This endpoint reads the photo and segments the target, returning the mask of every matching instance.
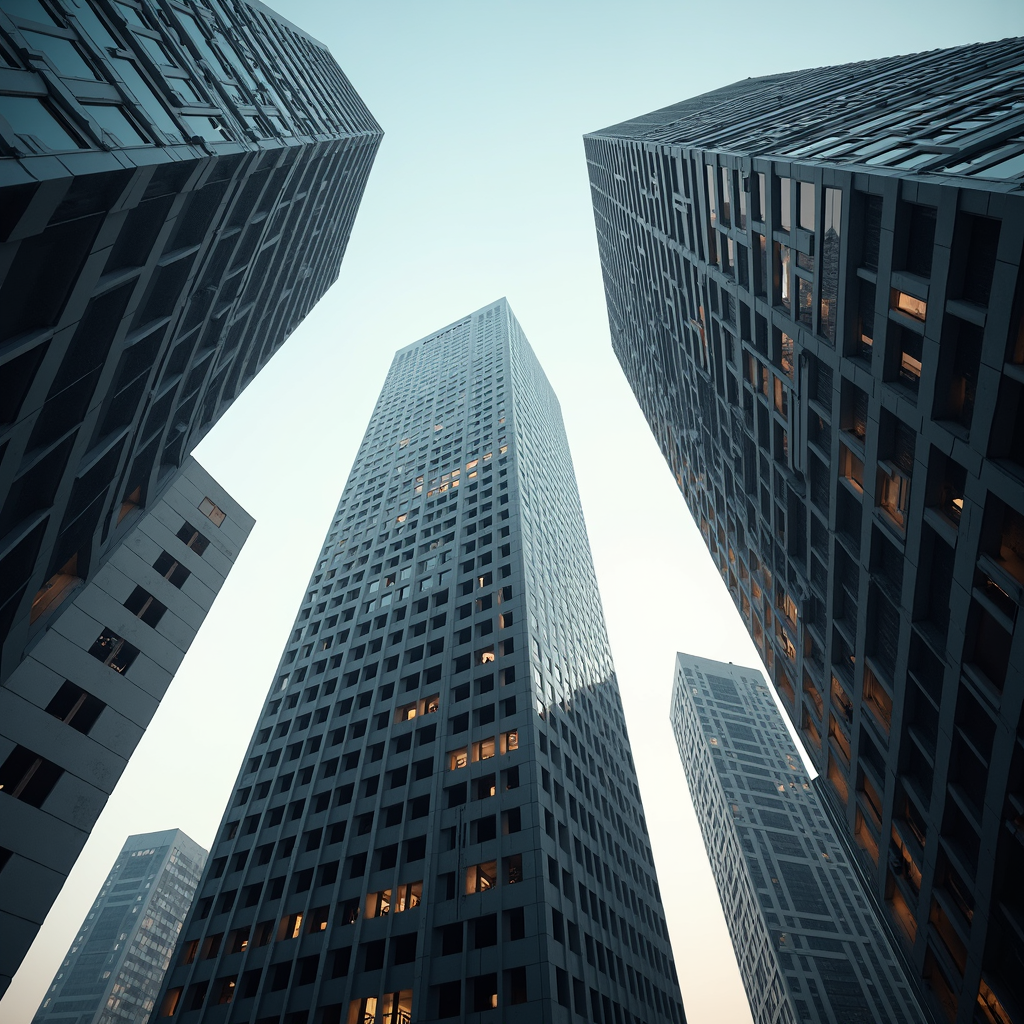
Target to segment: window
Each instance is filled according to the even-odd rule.
[[[78,574],[78,557],[76,552],[61,569],[50,578],[36,594],[33,600],[30,613],[30,621],[35,622],[46,612],[60,605],[67,596],[83,581]]]
[[[449,770],[455,770],[461,768],[466,767],[468,763],[468,748],[463,747],[449,753]]]
[[[164,550],[153,564],[153,568],[164,578],[180,590],[191,574],[190,570],[180,564],[168,553]]]
[[[209,545],[209,540],[186,521],[176,534],[177,538],[183,542],[186,546],[195,551],[198,555],[202,556]]]
[[[34,807],[41,807],[65,771],[57,765],[39,756],[30,750],[19,745],[14,748],[0,767],[0,791],[25,802]]]
[[[77,685],[66,680],[45,708],[47,712],[83,734],[88,734],[106,705]]]
[[[467,868],[465,894],[471,894],[484,892],[497,886],[497,861],[490,861]]]
[[[501,738],[501,753],[504,754],[517,750],[519,745],[518,738],[518,730],[512,730],[503,734]]]
[[[473,743],[473,761],[485,760],[494,757],[496,752],[496,740],[493,737]]]
[[[221,510],[209,497],[204,497],[198,508],[201,513],[209,518],[214,525],[219,528],[226,518],[226,513]]]
[[[878,484],[879,506],[900,529],[904,528],[909,505],[910,478],[901,471],[888,463],[879,463],[878,472]]]
[[[150,593],[140,586],[136,586],[128,599],[124,602],[124,606],[146,624],[155,628],[167,610],[165,605],[155,599]]]
[[[921,322],[926,321],[927,309],[927,302],[917,298],[907,293],[894,288],[891,292],[891,307]]]
[[[815,231],[815,188],[812,183],[804,182],[798,182],[799,228],[809,231]]]
[[[127,671],[140,653],[138,649],[107,627],[97,638],[89,650],[90,654],[118,673],[123,673]]]
[[[281,941],[296,938],[300,935],[303,918],[302,912],[297,912],[281,918],[277,937],[277,941]]]

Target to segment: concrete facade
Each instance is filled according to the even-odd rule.
[[[737,958],[755,1024],[923,1024],[932,1020],[920,1007],[918,997],[867,899],[848,853],[829,821],[760,671],[680,654],[677,658],[670,717]]]
[[[5,69],[0,86],[0,444],[0,683],[18,665],[42,609],[52,606],[64,578],[90,579],[123,536],[125,513],[154,503],[196,444],[301,321],[336,277],[382,132],[324,46],[256,1],[216,0],[196,4],[105,3],[100,0],[25,0],[0,8],[0,41]]]
[[[857,851],[861,868],[942,1015],[959,1024],[1004,1024],[1024,1018],[1024,790],[1024,633],[1018,615],[1024,591],[1024,146],[1015,110],[1024,40],[1010,40],[748,80],[589,135],[586,144],[613,346],[679,487],[812,761],[826,780],[821,792]]]
[[[606,1024],[685,1021],[572,465],[557,399],[507,303],[502,299],[397,352],[312,576],[224,817],[159,1008],[162,1018],[185,1024],[283,1020],[290,1024],[392,1024],[440,1020],[568,1023],[581,1017]]]
[[[149,510],[136,512],[126,536],[88,583],[78,583],[52,627],[44,629],[0,690],[0,990],[5,990],[57,895],[219,591],[255,522],[190,456],[171,485]],[[218,525],[200,510],[209,501],[224,517]]]

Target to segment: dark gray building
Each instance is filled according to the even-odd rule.
[[[605,1024],[685,1020],[573,471],[557,399],[505,300],[499,300],[397,352],[298,612],[215,843],[158,1011],[184,1024],[249,1020],[310,1024],[429,1021],[568,1022],[582,1017]]]
[[[132,525],[132,512],[152,504],[204,434],[301,321],[336,277],[381,131],[325,47],[254,0],[160,3],[150,0],[4,0],[0,16],[0,310],[0,682],[10,674],[73,580],[88,580]]]
[[[147,1024],[207,858],[207,852],[178,829],[128,837],[33,1020],[33,1024]]]
[[[188,456],[193,448],[336,278],[381,131],[324,47],[255,0],[159,3],[148,0],[2,0],[0,11],[0,704],[0,993],[5,989],[253,523]]]
[[[921,1011],[918,998],[872,908],[846,850],[829,821],[761,671],[678,654],[671,707],[671,721],[755,1024],[921,1024],[932,1019]]]
[[[587,136],[586,147],[614,349],[726,585],[816,766],[827,781],[821,788],[915,966],[950,1021],[998,1024],[1024,1019],[1024,727],[1024,631],[1017,622],[1024,586],[1024,194],[1024,139],[1019,113],[1024,40],[1012,40],[747,80]]]
[[[0,991],[5,990],[46,916],[224,582],[253,525],[253,519],[190,457],[165,491],[139,518],[134,528],[87,583],[79,585],[68,598],[58,619],[38,638],[0,689]]]

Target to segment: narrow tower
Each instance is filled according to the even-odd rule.
[[[128,837],[32,1022],[37,1024],[147,1024],[207,858],[207,852],[178,829]]]
[[[291,1024],[446,1020],[570,1022],[574,1013],[599,1021],[685,1021],[576,485],[557,399],[505,300],[500,300],[397,352],[317,562],[221,826],[159,1010],[181,1022],[282,1019]]]
[[[922,1024],[931,1018],[922,1015],[916,994],[864,895],[854,867],[829,821],[760,671],[679,654],[677,658],[671,720],[755,1024]]]

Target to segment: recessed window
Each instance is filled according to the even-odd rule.
[[[64,600],[82,581],[78,573],[78,556],[76,552],[65,564],[62,568],[50,578],[36,594],[32,603],[30,615],[30,621],[35,622],[46,612],[59,606]]]
[[[153,567],[159,575],[166,579],[176,588],[181,589],[184,583],[191,575],[191,571],[182,565],[170,554],[164,550],[153,564]]]
[[[124,606],[146,624],[155,628],[167,610],[165,605],[158,601],[142,587],[136,586],[128,599],[124,602]]]
[[[38,808],[43,804],[64,772],[62,768],[19,744],[8,756],[0,767],[0,792]]]
[[[47,712],[83,734],[88,734],[105,707],[105,703],[75,684],[66,680],[46,707]]]
[[[891,289],[891,307],[921,322],[926,321],[927,311],[927,302],[897,289]]]
[[[138,649],[112,630],[105,628],[90,648],[89,653],[115,671],[122,674],[127,671],[140,653]]]
[[[204,497],[199,506],[199,511],[208,518],[215,526],[220,527],[226,518],[226,514],[208,497]]]
[[[179,530],[176,535],[185,545],[202,557],[209,544],[209,540],[189,523],[185,522]]]

